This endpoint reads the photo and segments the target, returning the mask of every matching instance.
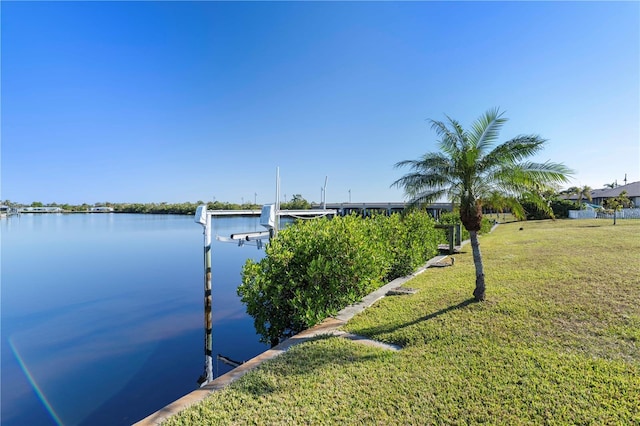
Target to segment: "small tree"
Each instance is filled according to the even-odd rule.
[[[632,207],[633,203],[628,197],[626,191],[622,191],[617,197],[609,198],[604,200],[603,205],[606,209],[613,210],[613,218],[614,220],[613,225],[616,225],[616,216],[617,211],[623,208],[628,208]]]

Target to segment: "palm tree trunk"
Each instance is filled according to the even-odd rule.
[[[477,231],[469,231],[474,263],[476,272],[476,286],[473,294],[476,301],[481,301],[485,300],[485,283],[482,259],[478,237]]]

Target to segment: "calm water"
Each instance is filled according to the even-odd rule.
[[[203,229],[189,216],[109,214],[25,214],[0,221],[1,239],[1,425],[108,425],[131,424],[198,387],[196,381],[204,371],[203,338]],[[268,348],[259,343],[252,322],[236,294],[241,268],[247,258],[259,259],[265,254],[263,250],[214,241],[212,258],[213,280],[213,351],[237,360],[246,360]],[[233,232],[262,230],[257,218],[213,218],[214,234],[226,236]],[[214,360],[214,373],[223,374],[231,368]]]

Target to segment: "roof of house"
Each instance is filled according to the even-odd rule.
[[[617,197],[622,191],[626,191],[629,198],[640,197],[640,181],[634,182],[624,185],[618,186],[614,188],[606,188],[594,189],[590,191],[591,199],[600,199]],[[575,201],[578,199],[578,194],[564,195],[562,198]]]
[[[627,197],[640,197],[640,181],[636,181],[625,185],[618,186],[614,188],[605,188],[593,190],[591,192],[591,198],[608,198],[617,197],[621,192],[626,191],[627,193]]]

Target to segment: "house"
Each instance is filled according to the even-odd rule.
[[[609,198],[614,198],[620,195],[625,190],[628,198],[633,202],[633,206],[640,207],[640,181],[636,181],[625,185],[617,186],[614,188],[604,188],[591,191],[592,202],[593,204],[602,205],[604,201]]]
[[[625,190],[628,198],[633,202],[633,207],[640,207],[640,181],[634,182],[625,185],[617,186],[614,188],[604,188],[591,190],[590,195],[591,193],[592,202],[584,198],[582,200],[583,203],[588,203],[592,205],[602,206],[605,199],[612,198],[619,196]],[[578,195],[574,194],[562,198],[564,198],[573,201],[578,201]]]

